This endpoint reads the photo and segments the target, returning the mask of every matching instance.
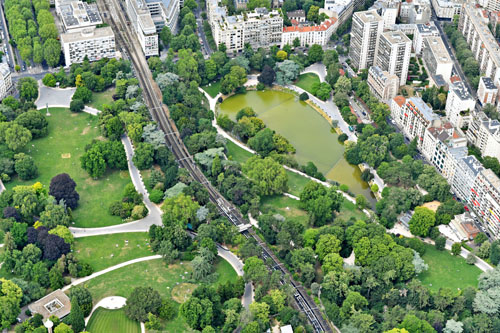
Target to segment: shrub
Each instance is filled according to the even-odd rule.
[[[142,218],[146,216],[147,212],[146,208],[142,205],[135,205],[133,209],[131,215],[131,217],[135,220],[141,219]]]
[[[446,239],[442,236],[440,236],[436,238],[435,243],[435,248],[440,251],[443,251],[445,247],[446,241]]]
[[[474,254],[473,253],[469,253],[467,256],[466,260],[467,264],[471,265],[475,264],[477,260]]]
[[[342,192],[347,193],[349,191],[349,187],[345,184],[341,184],[339,187],[339,188]]]
[[[81,112],[84,108],[84,102],[80,99],[73,99],[70,103],[70,111],[75,112]]]
[[[348,138],[347,134],[343,133],[340,136],[339,134],[338,141],[344,143]]]
[[[151,191],[149,197],[150,201],[151,201],[154,203],[160,203],[163,199],[164,193],[161,191],[157,189],[155,189]]]
[[[307,93],[305,92],[304,92],[300,94],[299,98],[301,101],[305,101],[309,99],[309,97]]]
[[[257,85],[257,90],[260,91],[264,90],[265,89],[265,85],[263,83],[259,82]]]

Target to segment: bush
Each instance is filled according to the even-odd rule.
[[[347,134],[343,133],[340,136],[339,134],[338,140],[339,142],[344,143],[348,138]]]
[[[75,112],[81,112],[84,108],[84,102],[80,99],[73,99],[70,103],[70,111]]]
[[[257,85],[257,90],[260,91],[264,90],[265,89],[265,85],[263,83],[259,82]]]
[[[131,215],[131,217],[135,220],[141,219],[146,216],[147,212],[146,208],[142,205],[135,205],[133,209]]]
[[[349,187],[345,184],[341,184],[339,187],[339,188],[342,192],[347,193],[349,191]]]
[[[309,97],[307,93],[305,92],[304,92],[300,94],[299,98],[301,101],[305,101],[309,99]]]
[[[55,87],[56,85],[56,80],[53,74],[49,73],[47,74],[46,74],[42,80],[43,84],[46,86],[51,87]]]
[[[469,253],[467,256],[466,260],[467,264],[472,265],[476,263],[477,259],[473,253]]]
[[[154,203],[160,203],[163,199],[164,194],[163,191],[157,190],[159,189],[155,189],[151,191],[149,197],[150,201],[151,201]]]
[[[439,236],[435,241],[435,248],[440,251],[443,251],[445,249],[446,239],[445,237],[441,236]]]

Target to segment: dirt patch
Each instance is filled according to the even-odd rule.
[[[67,159],[71,158],[71,154],[69,153],[64,153],[66,154],[61,154],[61,158],[66,159]]]
[[[197,286],[196,284],[188,283],[182,283],[178,285],[177,285],[172,289],[171,294],[172,299],[181,304],[185,302],[191,295],[193,293]]]
[[[423,207],[425,207],[435,212],[436,212],[438,208],[441,204],[439,201],[431,201],[433,202],[428,202],[424,204],[423,203]]]
[[[72,112],[71,117],[75,117],[78,116],[78,113],[73,113]]]
[[[81,134],[82,135],[86,135],[90,130],[90,126],[88,126],[84,128]]]
[[[97,140],[102,141],[106,141],[107,139],[106,138],[102,136],[100,136],[96,137]]]

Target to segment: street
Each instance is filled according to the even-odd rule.
[[[198,1],[198,6],[194,11],[197,23],[197,25],[198,35],[201,40],[201,50],[204,56],[207,58],[211,55],[212,51],[206,38],[205,31],[204,33],[203,26],[203,19],[201,16],[201,12],[204,11],[200,8],[200,4]]]

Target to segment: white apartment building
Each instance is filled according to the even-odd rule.
[[[349,56],[352,62],[352,66],[360,70],[361,69],[368,68],[374,64],[378,49],[379,40],[378,36],[382,34],[384,21],[376,11],[365,11],[353,13],[351,33]]]
[[[96,28],[94,27],[89,27],[82,30],[61,34],[60,38],[65,59],[66,66],[69,66],[74,63],[82,63],[86,56],[91,61],[96,61],[105,58],[112,58],[116,56],[116,52],[115,37],[111,27]]]
[[[11,74],[9,67],[6,63],[0,63],[0,100],[2,100],[9,95],[10,92],[13,87],[12,79]]]
[[[487,6],[486,6],[489,11],[500,11],[500,1],[498,0],[488,0],[487,2]]]
[[[467,140],[463,134],[454,128],[450,122],[445,122],[442,126],[436,127],[430,127],[426,129],[421,149],[423,156],[434,165],[439,172],[449,181],[453,177],[455,170],[455,159],[467,156]]]
[[[371,66],[368,72],[368,76],[367,83],[370,90],[379,101],[387,103],[389,101],[397,95],[399,87],[399,79],[397,75],[382,70],[377,66]]]
[[[319,25],[310,26],[294,25],[288,27],[284,27],[283,30],[281,44],[281,48],[288,44],[291,46],[297,37],[300,41],[300,46],[304,47],[307,45],[317,44],[320,45],[326,45],[330,39],[331,35],[335,32],[338,26],[336,17],[333,17],[324,21]]]
[[[295,21],[298,23],[305,23],[306,21],[306,14],[304,10],[297,10],[293,11],[287,12],[287,16],[290,21],[292,21],[292,22],[292,26],[294,23],[293,21]]]
[[[440,36],[439,30],[438,30],[433,21],[423,24],[417,24],[416,27],[413,40],[413,50],[417,55],[421,55],[423,46],[423,39],[426,37],[436,37]]]
[[[145,56],[156,56],[159,54],[158,35],[156,30],[156,26],[149,11],[145,0],[126,0],[125,4],[127,13],[133,27],[138,37],[138,39]]]
[[[461,10],[462,6],[462,2],[458,0],[432,0],[432,5],[436,14],[437,18],[453,19],[454,15],[460,15]]]
[[[453,62],[440,36],[430,36],[423,38],[423,44],[422,55],[424,64],[430,76],[434,76],[441,75],[446,82],[449,82],[452,72],[453,66]]]
[[[104,23],[103,22],[101,16],[95,3],[87,4],[89,3],[76,0],[56,0],[55,3],[56,14],[60,17],[62,24],[63,32],[67,32],[78,31]]]
[[[381,70],[389,72],[390,74],[394,74],[398,76],[400,85],[405,85],[407,80],[409,63],[411,52],[411,41],[405,34],[400,31],[389,31],[381,34],[379,38],[379,42],[375,65],[381,68]]]
[[[488,156],[495,157],[500,160],[500,121],[488,118],[482,111],[474,116],[467,131],[467,139],[481,151],[482,156]]]
[[[207,5],[209,16],[209,21],[212,28],[212,32],[216,45],[225,44],[228,51],[233,53],[242,51],[247,42],[255,49],[261,47],[268,48],[274,45],[281,45],[282,41],[283,25],[283,19],[278,11],[274,10],[270,12],[265,8],[257,8],[251,12],[246,12],[240,15],[231,16],[227,16],[226,8],[218,7],[216,3],[208,1]]]
[[[384,0],[378,0],[368,9],[372,10],[376,10],[377,12],[382,18],[384,22],[384,30],[390,30],[392,26],[396,23],[396,18],[398,17],[400,2],[402,1]]]
[[[472,116],[472,112],[474,112],[475,106],[475,100],[470,94],[467,89],[465,85],[462,81],[458,81],[449,86],[449,89],[445,109],[446,115],[450,122],[454,127],[461,128],[468,125],[471,120]]]
[[[166,26],[170,29],[173,34],[177,34],[177,28],[180,10],[179,0],[145,0],[148,10],[155,25],[157,33],[161,32],[162,28]]]
[[[352,16],[354,8],[354,0],[325,0],[324,9],[332,13],[337,18],[339,27],[345,22]]]
[[[479,82],[478,89],[477,93],[479,102],[484,106],[484,105],[489,104],[493,104],[497,103],[498,89],[493,82],[490,77],[481,77]]]
[[[407,35],[414,35],[416,30],[416,24],[394,24],[387,30],[394,31],[400,31]]]
[[[408,139],[412,140],[417,137],[417,143],[419,147],[422,145],[425,131],[428,127],[432,127],[441,126],[441,120],[423,100],[419,97],[411,97],[407,99],[401,96],[396,96],[391,102],[391,116],[395,121],[398,126],[403,132]]]
[[[411,2],[402,2],[400,6],[400,10],[399,14],[400,18],[403,23],[412,23],[410,24],[426,23],[430,21],[431,15],[431,7],[430,0],[415,0]]]
[[[468,3],[464,3],[461,13],[458,27],[460,32],[463,34],[473,53],[475,58],[478,62],[480,67],[480,72],[486,76],[490,77],[497,86],[500,82],[500,48],[488,27],[488,19],[483,16],[481,10],[474,7],[473,4]]]

